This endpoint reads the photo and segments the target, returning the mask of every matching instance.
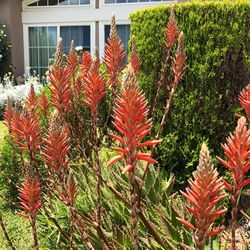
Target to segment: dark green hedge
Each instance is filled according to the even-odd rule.
[[[230,131],[234,130],[236,122],[234,115],[236,111],[240,112],[237,97],[241,89],[250,83],[250,7],[250,3],[246,1],[220,1],[178,3],[175,7],[176,17],[180,30],[184,31],[188,69],[185,77],[179,86],[175,97],[170,116],[165,125],[163,136],[163,141],[157,151],[158,159],[163,167],[176,174],[179,184],[183,184],[197,165],[198,153],[202,141],[206,141],[212,152],[213,156],[221,154],[220,142],[224,142]],[[139,52],[142,62],[142,73],[140,81],[150,100],[154,99],[155,91],[154,83],[160,68],[163,48],[163,33],[170,14],[170,5],[144,9],[132,13],[130,17],[132,21],[131,32],[136,38]],[[160,99],[165,103],[166,94]],[[157,110],[157,116],[160,117],[161,111]]]

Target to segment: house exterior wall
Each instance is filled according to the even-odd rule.
[[[93,54],[96,46],[99,50],[102,57],[104,53],[104,26],[110,24],[111,15],[115,12],[117,24],[130,24],[129,15],[131,12],[142,8],[158,5],[165,5],[174,1],[156,2],[132,3],[109,4],[105,4],[103,0],[90,0],[90,5],[66,6],[43,6],[27,7],[27,5],[33,1],[27,0],[23,2],[22,18],[24,43],[24,58],[25,66],[29,66],[29,62],[28,31],[29,27],[40,26],[48,26],[79,25],[90,25],[91,29],[91,53]]]
[[[0,0],[0,21],[3,22],[6,26],[6,31],[9,42],[10,40],[12,45],[11,50],[11,55],[10,59],[8,63],[13,65],[14,72],[15,76],[22,75],[24,70],[24,62],[23,57],[24,59],[23,42],[23,31],[21,11],[22,11],[22,4],[20,0],[12,0],[8,1],[4,0]]]

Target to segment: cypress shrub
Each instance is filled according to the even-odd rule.
[[[220,145],[237,124],[233,114],[240,112],[238,97],[239,91],[249,83],[250,69],[250,3],[246,1],[192,1],[194,2],[179,3],[175,5],[176,18],[179,28],[185,33],[185,47],[188,67],[186,75],[178,87],[171,110],[162,135],[163,141],[156,152],[160,164],[170,172],[174,172],[177,178],[178,187],[184,184],[197,164],[199,149],[204,140],[212,150],[212,156],[222,154]],[[157,80],[161,66],[164,50],[164,40],[162,35],[169,18],[171,9],[169,5],[144,9],[134,12],[130,15],[131,21],[131,33],[136,38],[138,51],[142,62],[142,72],[139,81],[150,100],[154,99]],[[162,91],[159,106],[163,106],[168,95],[167,89]],[[158,109],[155,115],[159,119],[163,112]],[[156,123],[155,128],[160,125]]]

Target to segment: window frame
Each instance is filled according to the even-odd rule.
[[[57,8],[74,8],[78,7],[76,8],[83,7],[89,7],[93,5],[93,0],[88,0],[91,2],[88,4],[81,5],[79,0],[79,4],[71,5],[54,5],[38,6],[29,6],[29,4],[31,4],[38,1],[39,0],[34,1],[34,0],[30,1],[26,1],[24,4],[23,2],[23,8],[26,9],[35,10],[33,9],[38,9],[42,8],[43,9],[54,8],[52,9]]]
[[[24,42],[24,60],[25,72],[28,73],[26,69],[30,68],[30,58],[29,47],[30,49],[29,42],[29,28],[32,27],[47,27],[56,26],[57,28],[57,42],[60,37],[60,26],[90,26],[90,51],[92,55],[94,54],[95,44],[95,22],[69,22],[65,23],[42,23],[36,24],[38,23],[30,24],[25,24],[23,25],[24,37],[23,36]]]

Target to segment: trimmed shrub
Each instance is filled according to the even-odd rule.
[[[175,4],[175,13],[179,28],[184,32],[188,69],[185,77],[180,84],[177,90],[171,112],[162,135],[163,141],[158,148],[157,154],[161,165],[170,171],[175,173],[179,185],[183,185],[197,164],[198,152],[202,142],[207,141],[209,147],[214,149],[213,155],[221,155],[220,142],[224,141],[228,133],[233,130],[236,122],[234,118],[235,112],[240,111],[237,97],[240,91],[249,82],[250,70],[250,3],[245,1],[214,1],[204,2],[194,1],[194,2]],[[164,39],[162,35],[169,18],[170,5],[144,9],[134,12],[130,16],[132,21],[131,30],[132,35],[136,38],[138,51],[142,62],[142,72],[140,78],[140,82],[149,99],[154,100],[156,86],[164,52]],[[168,94],[167,88],[162,91],[159,105],[164,105]],[[155,114],[158,119],[162,116],[159,112]]]

